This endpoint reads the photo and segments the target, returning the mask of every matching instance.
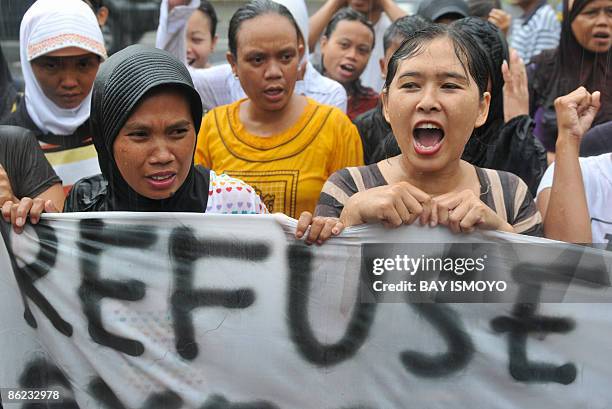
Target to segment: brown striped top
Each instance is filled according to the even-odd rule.
[[[534,201],[525,183],[517,176],[512,173],[475,167],[481,188],[480,199],[511,225],[517,233],[542,237],[543,233],[542,220]],[[319,198],[315,213],[318,216],[339,217],[348,198],[357,192],[388,184],[376,163],[366,166],[345,168],[334,173],[325,183]]]

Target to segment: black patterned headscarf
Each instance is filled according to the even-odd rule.
[[[118,134],[136,107],[145,99],[150,91],[165,87],[181,90],[188,101],[193,119],[196,135],[199,130],[203,113],[200,96],[194,88],[189,72],[181,62],[165,51],[140,45],[133,45],[114,54],[101,66],[94,82],[90,117],[94,144],[98,154],[98,159],[102,174],[108,182],[108,190],[106,206],[107,210],[138,211],[188,212],[205,212],[208,195],[208,171],[202,168],[192,166],[184,183],[170,198],[159,200],[150,199],[139,194],[131,188],[123,178],[114,159],[113,145]]]
[[[554,100],[558,97],[569,93],[580,86],[584,86],[589,92],[601,91],[601,107],[593,123],[595,125],[612,120],[612,48],[604,53],[595,53],[585,49],[579,44],[570,25],[586,6],[594,0],[575,0],[571,9],[569,9],[569,0],[563,0],[563,19],[559,47],[553,50],[548,50],[531,60],[537,67],[532,86],[536,100],[532,102],[537,106],[553,109]]]

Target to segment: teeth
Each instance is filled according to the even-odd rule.
[[[431,123],[423,123],[418,126],[417,129],[440,129],[439,127]]]
[[[421,150],[426,151],[432,151],[437,148],[437,144],[433,146],[425,146],[417,143],[417,144]]]
[[[154,176],[150,177],[154,180],[158,180],[156,181],[168,179],[171,176],[169,175],[165,176]]]

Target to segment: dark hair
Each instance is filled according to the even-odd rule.
[[[478,44],[467,34],[452,26],[437,24],[433,24],[410,35],[392,56],[389,63],[387,75],[384,87],[384,92],[388,92],[391,84],[397,72],[398,67],[401,61],[415,56],[423,52],[425,47],[434,40],[438,38],[448,38],[453,43],[455,54],[462,65],[466,74],[471,76],[478,87],[481,97],[487,89],[489,70],[487,62],[487,56]]]
[[[96,13],[98,12],[100,8],[104,6],[103,1],[104,0],[82,0],[91,7],[95,14]]]
[[[295,29],[298,42],[301,37],[301,31],[295,20],[289,10],[284,6],[270,0],[253,0],[248,3],[240,7],[233,15],[229,23],[228,38],[228,43],[229,49],[232,55],[237,56],[237,34],[243,22],[266,14],[277,14],[286,18],[291,22]]]
[[[210,30],[211,36],[214,40],[216,33],[218,18],[215,9],[211,3],[207,0],[201,0],[200,5],[197,10],[203,13],[209,19],[210,23]]]
[[[386,30],[383,37],[383,45],[385,53],[390,47],[392,42],[396,40],[404,41],[409,36],[413,33],[428,26],[431,22],[419,15],[404,16],[394,21]]]
[[[501,66],[504,60],[509,61],[509,51],[507,43],[503,34],[494,24],[476,17],[469,17],[457,21],[453,23],[453,27],[471,36],[483,50],[487,58],[485,60],[488,66],[488,75],[491,82],[491,106],[489,112],[489,119],[499,118],[503,118],[503,88],[504,82],[501,70]]]
[[[494,145],[504,123],[503,89],[504,81],[501,66],[504,60],[509,61],[508,47],[504,35],[494,24],[477,17],[469,17],[454,22],[452,26],[469,35],[475,40],[485,53],[491,87],[491,97],[489,111],[486,122],[474,131],[464,150],[463,159],[478,166],[484,166],[489,145]]]
[[[477,17],[484,19],[487,19],[492,9],[500,9],[502,8],[500,0],[468,0],[467,3],[468,3],[469,11],[470,16]]]
[[[451,18],[455,20],[469,16],[469,10],[466,1],[462,0],[422,0],[420,3],[416,14],[420,15],[431,21],[435,22],[444,17]]]
[[[373,25],[364,15],[350,8],[343,8],[336,13],[332,18],[326,27],[324,33],[325,37],[329,38],[335,30],[338,23],[342,21],[356,21],[361,23],[367,27],[371,31],[373,39],[372,42],[372,50],[375,45],[375,37],[376,37]]]

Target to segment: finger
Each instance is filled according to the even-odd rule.
[[[423,208],[418,200],[409,193],[410,192],[404,191],[400,199],[402,204],[406,209],[407,207],[408,217],[404,222],[408,224],[412,224],[423,212]],[[427,195],[426,197],[426,201],[429,200]]]
[[[326,220],[324,225],[317,239],[317,244],[322,244],[331,237],[332,233],[332,230],[335,225],[337,221],[331,218]]]
[[[431,199],[430,195],[414,186],[410,185],[409,186],[408,192],[420,203],[425,202]]]
[[[581,97],[578,101],[577,100],[578,104],[577,110],[579,114],[580,115],[584,113],[591,105],[591,94],[590,94],[585,90],[584,94]]]
[[[501,66],[501,69],[505,85],[510,86],[512,85],[512,79],[507,60],[504,60]]]
[[[397,227],[403,224],[402,218],[394,207],[393,208],[389,208],[384,211],[381,220],[386,227]]]
[[[295,237],[299,239],[302,238],[305,233],[310,225],[312,221],[312,214],[309,212],[305,211],[303,212],[302,212],[298,220],[298,223],[296,228]]]
[[[482,223],[484,215],[481,208],[474,207],[470,209],[470,210],[465,216],[461,222],[460,225],[461,230],[465,232],[473,232],[478,224]]]
[[[2,207],[2,215],[5,221],[5,222],[10,223],[11,221],[11,211],[14,204],[13,202],[9,200],[4,203]]]
[[[316,242],[325,224],[325,218],[315,217],[312,221],[312,223],[310,227],[309,233],[306,239],[306,242],[310,244]]]
[[[520,57],[516,49],[511,48],[510,51],[510,64],[513,65],[520,62]]]
[[[431,212],[430,219],[429,223],[430,227],[435,227],[438,225],[438,221],[439,215],[438,216],[439,208],[437,203],[435,200],[431,200]]]
[[[45,203],[45,209],[44,211],[48,213],[58,213],[59,211],[52,200],[47,200]]]
[[[460,233],[461,231],[460,224],[462,219],[463,219],[470,209],[472,204],[468,201],[462,202],[456,207],[449,212],[449,225],[451,229],[454,233]]]
[[[591,106],[596,108],[597,110],[600,108],[601,104],[601,95],[600,91],[596,91],[592,93]]]
[[[449,221],[456,224],[458,228],[461,221],[470,210],[473,206],[471,201],[466,200],[466,201],[461,202],[458,206],[453,209],[452,214],[449,215]]]
[[[436,200],[437,208],[438,209],[437,214],[437,223],[441,225],[447,226],[449,223],[449,211],[450,209],[445,205],[441,203]]]
[[[426,225],[429,221],[431,217],[432,211],[432,201],[433,200],[429,199],[427,201],[420,203],[422,208],[422,212],[419,217],[419,222],[421,226],[422,226]]]
[[[10,222],[13,226],[13,230],[18,234],[22,233],[23,227],[16,224],[17,215],[17,211],[19,206],[19,203],[14,203],[11,207],[11,217]]]
[[[38,223],[40,219],[40,215],[42,214],[44,210],[45,204],[43,200],[34,200],[34,201],[31,208],[29,212],[30,221],[33,225]]]
[[[408,207],[404,204],[402,194],[398,196],[394,197],[393,204],[394,207],[398,215],[401,220],[401,224],[408,224],[411,217],[410,211],[409,211]]]
[[[34,202],[32,198],[23,198],[19,203],[16,209],[15,214],[15,218],[13,222],[15,226],[19,227],[23,227],[26,223],[27,217]]]
[[[595,91],[592,95],[591,102],[589,106],[583,114],[583,119],[580,121],[583,125],[585,130],[591,127],[591,125],[600,108],[601,103],[600,102],[600,93]]]
[[[450,222],[449,217],[449,212],[457,207],[463,200],[461,194],[456,192],[453,192],[440,196],[434,199],[438,205],[438,222],[443,225],[448,226]]]
[[[342,232],[344,228],[344,224],[338,220],[332,229],[332,233],[334,236],[338,236]]]

